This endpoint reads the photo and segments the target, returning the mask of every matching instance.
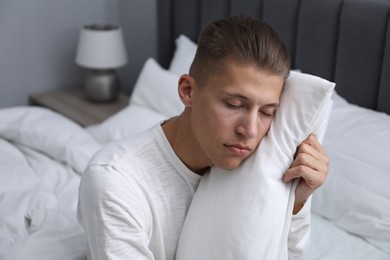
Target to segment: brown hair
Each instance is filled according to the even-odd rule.
[[[290,69],[290,61],[288,53],[285,47],[275,31],[268,25],[260,20],[243,16],[231,16],[231,17],[219,20],[211,23],[202,30],[198,38],[198,48],[193,62],[190,69],[190,75],[196,79],[198,83],[203,84],[211,74],[223,69],[223,66],[227,59],[233,59],[234,61],[244,65],[255,66],[271,73],[280,75],[287,79]]]

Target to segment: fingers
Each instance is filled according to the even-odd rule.
[[[325,181],[326,174],[315,170],[309,167],[302,165],[298,165],[300,166],[293,167],[287,170],[282,179],[285,183],[292,181],[293,179],[300,178],[304,179],[305,182],[308,187],[314,191],[317,188]]]
[[[310,135],[298,146],[297,151],[295,157],[296,158],[299,154],[303,153],[308,154],[317,159],[318,160],[326,162],[327,164],[329,163],[327,155],[325,150],[314,135]]]
[[[316,137],[312,134],[311,134],[302,142],[301,146],[302,144],[306,144],[312,147],[316,150],[322,154],[326,155],[326,152],[322,145],[321,145]]]
[[[291,167],[295,167],[299,165],[303,165],[313,169],[317,171],[327,171],[327,166],[328,168],[329,161],[328,157],[324,154],[320,152],[313,147],[305,143],[304,143],[299,146],[297,151],[296,154],[295,159]]]
[[[299,146],[296,153],[295,158],[289,170],[287,170],[283,177],[283,182],[289,182],[296,178],[303,178],[307,186],[314,190],[321,185],[325,180],[328,170],[329,160],[326,154],[325,150],[314,135],[311,135],[303,141]]]

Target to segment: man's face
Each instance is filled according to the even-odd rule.
[[[279,103],[280,96],[283,88],[284,81],[282,76],[271,74],[265,71],[252,66],[245,66],[230,62],[223,73],[219,73],[210,77],[203,86],[198,86],[195,81],[192,94],[191,123],[195,139],[198,143],[206,159],[209,166],[216,166],[225,169],[235,169],[247,158],[252,154],[268,131]]]

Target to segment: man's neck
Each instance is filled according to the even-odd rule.
[[[205,155],[198,142],[197,142],[192,130],[191,125],[188,114],[184,111],[182,114],[167,121],[162,124],[162,129],[172,148],[176,154],[185,165],[192,171],[202,176],[209,168],[211,164]]]

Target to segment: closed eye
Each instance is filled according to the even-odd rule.
[[[265,110],[259,110],[259,113],[263,116],[267,118],[272,118],[274,116],[275,112],[274,110],[269,110],[271,111]]]
[[[225,102],[225,104],[228,108],[232,109],[236,109],[239,110],[244,108],[244,106],[242,105],[238,105],[227,102]]]
[[[273,113],[267,113],[263,111],[260,111],[261,114],[266,117],[272,117],[273,115]]]
[[[278,106],[278,104],[269,104],[271,105],[267,105],[259,109],[259,113],[262,114],[260,115],[266,118],[273,118],[277,110]]]

